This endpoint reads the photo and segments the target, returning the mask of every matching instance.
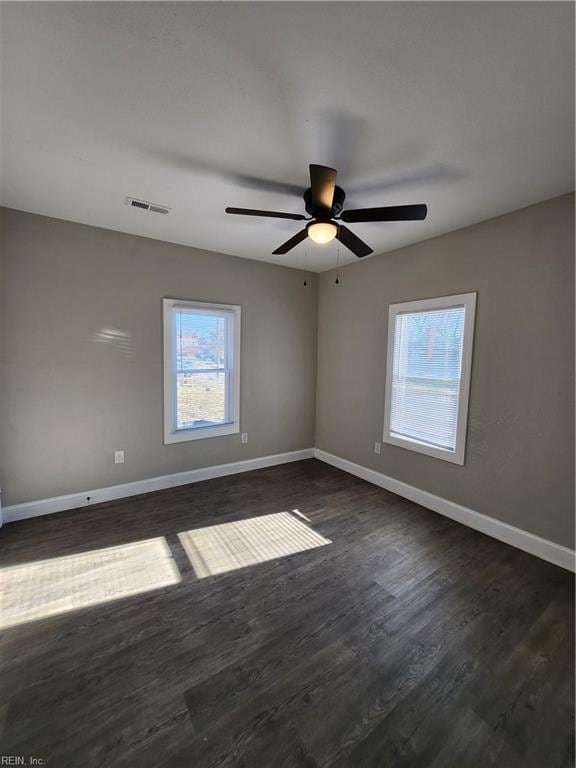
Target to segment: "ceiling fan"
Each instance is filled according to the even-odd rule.
[[[230,207],[225,208],[226,213],[253,216],[308,221],[306,227],[277,248],[272,254],[285,254],[309,236],[315,242],[321,244],[327,243],[336,238],[359,258],[366,256],[374,251],[341,222],[384,222],[422,220],[426,218],[427,206],[423,204],[379,207],[342,211],[345,198],[345,191],[336,184],[337,171],[326,166],[310,164],[310,186],[303,195],[307,216],[300,214]]]

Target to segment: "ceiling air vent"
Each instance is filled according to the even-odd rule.
[[[146,201],[130,197],[126,197],[125,201],[126,205],[144,210],[162,214],[166,215],[170,212],[170,208]]]

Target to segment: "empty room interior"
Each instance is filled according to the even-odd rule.
[[[0,2],[0,765],[77,768],[574,768],[574,451],[575,5],[569,2]]]

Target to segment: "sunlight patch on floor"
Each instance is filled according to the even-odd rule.
[[[6,628],[24,623],[150,591],[180,582],[180,574],[167,543],[163,537],[56,558],[41,560],[29,563],[0,569],[0,628]]]
[[[178,536],[198,578],[202,578],[231,571],[322,546],[332,543],[287,512],[273,514],[182,532]]]

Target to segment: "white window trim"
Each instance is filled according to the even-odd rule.
[[[164,379],[164,443],[168,444],[240,433],[240,355],[241,333],[241,307],[237,305],[230,305],[205,302],[163,298]],[[224,424],[178,430],[174,430],[176,401],[175,389],[176,344],[173,325],[174,313],[176,309],[196,309],[208,314],[224,310],[233,314],[232,334],[228,341],[228,349],[232,359],[228,363],[231,373],[228,408],[232,415],[232,420]]]
[[[387,361],[386,368],[385,406],[383,442],[457,464],[463,465],[465,460],[466,439],[473,345],[476,299],[477,294],[474,292],[462,294],[407,302],[389,305]],[[403,313],[452,308],[461,306],[465,308],[461,373],[456,435],[456,446],[454,451],[431,445],[406,437],[401,437],[391,434],[390,429],[394,342],[396,316]]]

